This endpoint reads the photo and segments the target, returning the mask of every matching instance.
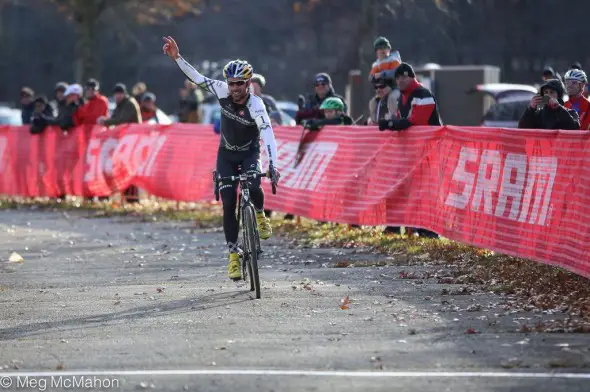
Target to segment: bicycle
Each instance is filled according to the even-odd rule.
[[[216,201],[219,201],[219,181],[226,181],[233,182],[238,181],[240,190],[238,204],[238,213],[237,218],[239,226],[242,219],[242,228],[243,242],[240,254],[241,258],[242,279],[245,281],[249,278],[250,282],[250,291],[255,291],[256,299],[261,299],[261,292],[258,267],[258,261],[259,257],[262,252],[255,213],[255,209],[251,200],[248,186],[249,182],[264,177],[272,177],[266,173],[255,173],[251,174],[243,173],[233,176],[222,177],[218,176],[217,171],[213,171],[214,191]],[[272,181],[272,193],[276,195],[276,183]],[[271,164],[270,173],[274,170]]]

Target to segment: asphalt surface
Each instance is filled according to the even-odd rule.
[[[435,279],[402,279],[400,272],[424,273],[429,267],[396,266],[355,268],[330,268],[334,263],[384,260],[387,256],[342,249],[296,248],[281,238],[263,242],[265,253],[261,263],[263,298],[255,301],[245,284],[231,282],[226,278],[225,249],[221,230],[198,230],[189,222],[144,222],[136,218],[84,218],[85,213],[0,210],[0,390],[229,391],[392,391],[588,391],[590,383],[590,336],[583,334],[519,333],[520,324],[534,325],[537,321],[560,315],[504,310],[501,295],[473,292],[462,295],[442,295],[442,289],[462,291],[459,285],[439,284]],[[24,262],[9,262],[12,251],[22,255]],[[97,388],[67,388],[69,381]],[[349,296],[348,309],[340,309],[341,300]],[[84,376],[85,371],[104,372]],[[49,377],[62,374],[63,381]],[[80,372],[75,381],[71,372]]]

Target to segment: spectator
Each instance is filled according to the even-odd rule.
[[[33,134],[41,134],[47,125],[51,125],[55,123],[55,118],[52,106],[49,103],[47,97],[43,96],[38,96],[34,101],[35,108],[31,118],[31,123],[30,132]]]
[[[553,79],[547,81],[540,89],[539,94],[534,96],[531,100],[530,105],[521,116],[518,124],[518,128],[534,129],[554,129],[573,130],[580,129],[580,122],[578,114],[575,110],[566,108],[563,101],[564,91],[563,83],[557,79]]]
[[[570,67],[570,69],[576,69],[582,71],[584,71],[580,62],[574,62]],[[582,94],[585,98],[588,98],[590,94],[589,90],[589,86],[587,81]],[[585,129],[583,126],[582,129]]]
[[[379,129],[382,131],[386,129],[397,131],[404,130],[412,126],[427,125],[442,125],[435,98],[431,92],[416,80],[416,76],[414,71],[410,64],[406,63],[401,63],[394,73],[397,85],[400,88],[401,94],[398,99],[398,111],[396,118],[390,119],[382,118],[379,122]],[[424,229],[412,229],[422,237],[437,238],[437,234],[431,231]],[[400,233],[400,228],[388,226],[384,233]]]
[[[266,86],[266,81],[263,75],[257,74],[255,73],[251,79],[251,83],[254,95],[261,97],[266,107],[266,109],[269,115],[274,112],[278,112],[279,110],[276,101],[272,96],[262,93],[262,89]]]
[[[54,99],[50,103],[56,116],[59,117],[61,113],[65,108],[67,104],[65,97],[65,92],[68,86],[67,82],[59,82],[55,85],[54,92]]]
[[[574,109],[578,114],[580,122],[580,129],[585,130],[590,130],[590,102],[584,95],[588,80],[584,71],[576,69],[570,69],[564,76],[567,92],[569,99],[564,106],[569,109]]]
[[[387,38],[383,37],[378,37],[373,44],[377,59],[373,64],[370,73],[369,79],[372,81],[383,78],[394,80],[394,73],[396,69],[401,63],[401,57],[398,51],[391,53],[392,48]]]
[[[110,119],[106,119],[105,117],[99,117],[96,123],[108,126],[114,126],[127,123],[141,123],[141,112],[138,104],[136,100],[128,95],[126,86],[122,83],[117,83],[113,91],[114,97],[117,104],[116,108],[114,110]]]
[[[79,116],[80,124],[96,124],[99,117],[108,117],[109,113],[108,103],[108,99],[99,92],[100,88],[99,82],[94,79],[89,79],[85,85],[86,98],[87,100],[83,107],[80,109]]]
[[[554,69],[550,66],[546,66],[543,71],[542,75],[542,79],[544,83],[545,82],[552,79],[557,79],[561,81],[562,79],[560,75],[554,71]]]
[[[404,130],[415,125],[442,125],[435,98],[431,92],[416,80],[416,76],[412,66],[406,63],[402,63],[395,71],[396,82],[400,89],[401,94],[398,100],[398,113],[395,119],[383,119],[379,120],[379,129],[382,131],[386,129],[397,131]]]
[[[135,84],[132,89],[132,94],[135,99],[138,103],[142,101],[143,94],[146,93],[147,89],[147,85],[143,82],[140,81]]]
[[[310,95],[307,100],[303,104],[303,109],[297,110],[295,118],[297,124],[301,124],[303,120],[318,118],[323,118],[323,112],[319,109],[323,101],[327,98],[332,97],[336,97],[340,98],[344,105],[344,113],[348,112],[346,101],[343,97],[335,93],[332,83],[331,77],[326,73],[318,73],[315,78],[315,94]]]
[[[150,92],[145,92],[142,96],[142,98],[140,106],[142,118],[142,123],[161,124],[170,124],[170,121],[167,117],[163,116],[161,111],[157,108],[156,103],[156,95]]]
[[[382,78],[373,80],[374,89],[375,87],[376,95],[369,102],[369,111],[370,117],[367,122],[368,125],[378,125],[380,120],[385,119],[393,119],[397,116],[398,104],[400,93],[398,89],[393,89],[394,84],[393,79]]]
[[[201,123],[201,113],[200,115],[199,107],[203,100],[203,94],[192,81],[186,78],[184,88],[180,89],[180,107],[178,116],[181,123]]]
[[[311,131],[317,131],[326,125],[352,125],[353,122],[351,118],[344,113],[344,104],[340,98],[335,97],[331,97],[324,100],[319,108],[324,112],[324,118],[320,119],[311,119],[305,121],[305,128]]]
[[[21,89],[20,93],[21,113],[21,119],[23,125],[31,123],[31,117],[34,111],[35,106],[34,99],[34,91],[30,88],[25,86]]]
[[[82,87],[78,84],[70,84],[67,88],[64,94],[66,99],[66,105],[63,111],[59,114],[58,123],[62,130],[66,131],[80,124],[80,109],[84,104],[82,97],[83,92]]]

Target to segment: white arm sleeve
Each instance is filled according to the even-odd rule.
[[[185,75],[193,82],[203,89],[215,95],[218,99],[223,98],[229,96],[229,91],[228,87],[226,83],[222,81],[214,80],[208,78],[201,74],[185,60],[180,56],[176,61],[176,62]]]
[[[247,106],[250,112],[251,116],[255,121],[263,139],[264,149],[269,159],[269,163],[272,163],[276,168],[277,158],[277,149],[274,134],[269,117],[266,111],[265,105],[260,97],[251,94],[251,96]]]

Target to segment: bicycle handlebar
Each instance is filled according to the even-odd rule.
[[[272,178],[268,173],[257,173],[257,172],[249,174],[241,174],[233,176],[219,177],[215,170],[213,173],[213,180],[214,184],[215,196],[216,201],[219,201],[219,190],[218,183],[221,181],[232,181],[230,182],[239,181],[244,181],[255,180],[259,178],[265,177]],[[272,193],[276,195],[276,183],[271,181],[272,189]]]

